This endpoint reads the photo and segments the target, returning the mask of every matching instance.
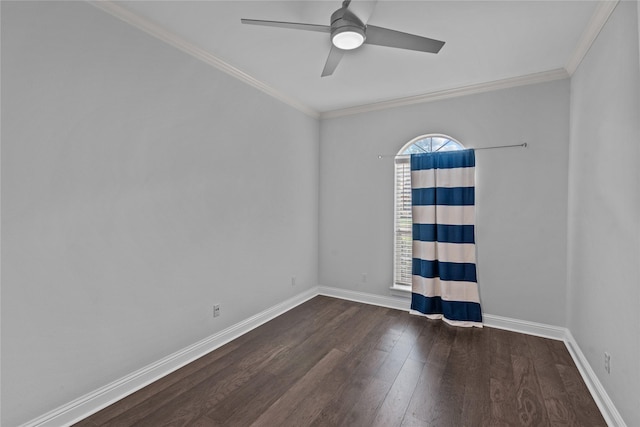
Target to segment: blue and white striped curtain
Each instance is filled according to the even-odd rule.
[[[425,315],[430,318],[440,318],[453,325],[482,327],[482,318],[476,274],[475,225],[475,154],[473,150],[455,151],[411,155],[412,218],[413,222],[412,298],[411,313]]]

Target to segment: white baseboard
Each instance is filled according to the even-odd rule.
[[[50,427],[69,426],[89,416],[197,359],[316,296],[321,295],[400,310],[409,311],[410,301],[407,297],[385,296],[324,286],[319,286],[308,290],[270,308],[141,369],[24,424],[20,427]],[[493,315],[483,314],[485,326],[564,341],[579,371],[608,425],[614,427],[626,427],[625,423],[594,372],[569,330],[565,328]]]
[[[487,314],[483,314],[483,322],[486,326],[530,335],[564,341],[566,333],[566,328],[550,325],[534,322],[499,316]]]
[[[565,340],[565,328],[510,318],[493,315],[483,314],[483,322],[485,326],[538,336],[559,340]],[[331,287],[318,286],[318,294],[358,302],[401,310],[409,311],[410,307],[410,292],[405,297],[399,296],[382,296],[374,294]]]
[[[355,291],[331,287],[320,286],[317,288],[319,296],[321,295],[363,303],[395,309],[408,311],[410,307],[410,300],[402,297],[384,296],[374,294]]]
[[[602,384],[584,355],[575,339],[568,328],[566,331],[565,343],[586,385],[600,410],[608,425],[612,427],[626,427],[627,425],[606,392]]]
[[[314,287],[287,300],[217,333],[109,384],[47,413],[22,425],[21,427],[52,427],[69,426],[89,416],[182,367],[295,307],[300,304],[318,295],[317,288]]]

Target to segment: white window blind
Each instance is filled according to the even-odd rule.
[[[394,262],[395,270],[394,285],[411,286],[412,274],[412,224],[411,201],[411,181],[410,160],[406,157],[396,159],[395,168],[395,239]]]

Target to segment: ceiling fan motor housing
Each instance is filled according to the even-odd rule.
[[[353,49],[358,47],[366,40],[365,25],[358,17],[345,7],[342,7],[334,12],[331,17],[331,39],[334,45],[340,49],[347,50]],[[340,39],[343,39],[342,44]]]

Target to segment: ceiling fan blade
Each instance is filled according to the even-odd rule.
[[[321,75],[321,77],[332,75],[337,66],[342,58],[344,53],[344,51],[332,45],[330,52]]]
[[[438,53],[445,42],[424,37],[397,31],[385,28],[367,25],[366,30],[366,38],[364,43],[368,44],[384,46],[434,53]]]
[[[330,33],[331,29],[331,26],[321,25],[289,22],[273,21],[262,20],[246,19],[241,19],[241,23],[246,24],[277,27],[284,28],[302,30],[319,32]]]

